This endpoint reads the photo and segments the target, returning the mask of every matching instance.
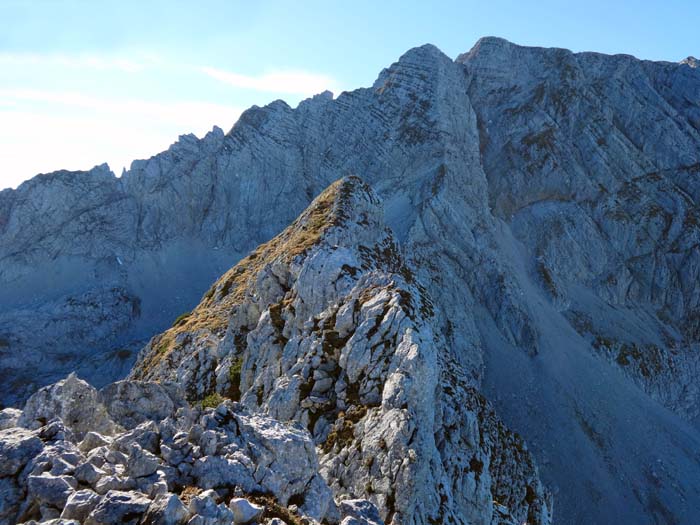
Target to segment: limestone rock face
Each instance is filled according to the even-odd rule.
[[[385,518],[403,519],[404,505],[387,486],[359,487],[376,472],[407,489],[432,475],[436,510],[445,492],[445,509],[490,508],[483,519],[505,521],[546,515],[548,506],[518,447],[535,457],[561,522],[688,523],[700,512],[698,451],[700,316],[700,71],[693,57],[674,63],[519,46],[490,36],[453,61],[430,44],[411,50],[381,73],[373,86],[333,96],[325,93],[291,108],[281,101],[248,110],[226,135],[217,128],[202,139],[185,135],[167,151],[134,164],[120,179],[102,165],[88,172],[44,174],[0,195],[0,375],[19,380],[4,383],[0,394],[5,403],[18,404],[37,387],[58,380],[74,368],[99,388],[127,373],[141,341],[163,332],[146,346],[132,376],[180,382],[191,401],[217,394],[240,399],[244,406],[305,425],[320,451],[320,463],[335,493],[373,500]],[[302,218],[311,234],[282,242],[287,259],[271,245],[224,273],[244,255],[281,232],[331,183],[350,174],[360,175],[384,204],[383,220],[366,198],[353,203],[368,213],[368,224],[384,224],[392,229],[351,227],[353,233],[313,250],[320,259],[299,258],[316,240],[312,217]],[[429,476],[407,461],[408,447],[377,452],[375,464],[347,469],[364,453],[370,421],[389,421],[400,435],[425,414],[436,414],[413,437],[450,460],[464,449],[483,454],[459,459],[468,469],[446,475],[444,489],[436,484],[448,460],[432,461]],[[485,476],[494,471],[522,481],[510,488]],[[529,444],[512,440],[494,411]],[[469,413],[480,430],[461,428]],[[359,345],[362,332],[381,346]],[[178,459],[183,451],[166,447],[164,453]],[[201,301],[196,313],[172,321]],[[418,400],[418,385],[433,405]],[[430,299],[433,315],[420,311]],[[413,373],[428,374],[416,386]],[[43,433],[63,433],[54,425]],[[462,502],[465,485],[473,492]]]
[[[700,157],[700,79],[696,72],[674,64],[641,62],[629,56],[608,56],[592,53],[573,54],[567,50],[523,48],[498,39],[483,39],[468,53],[457,58],[471,74],[469,94],[483,129],[483,165],[489,181],[489,202],[496,217],[508,223],[513,236],[527,251],[531,274],[559,312],[600,357],[608,359],[661,403],[693,419],[699,411],[697,380],[700,333],[697,325],[698,296],[697,280],[700,232],[697,206]]]
[[[515,520],[549,524],[551,517],[551,499],[539,480],[537,470],[522,441],[505,428],[488,404],[458,369],[456,357],[439,330],[435,305],[404,260],[393,236],[384,223],[381,203],[372,190],[356,176],[340,180],[322,193],[289,228],[258,249],[222,277],[188,318],[153,340],[142,353],[133,373],[133,378],[177,382],[185,387],[192,402],[215,394],[232,397],[253,411],[261,411],[279,420],[294,420],[310,432],[320,452],[320,470],[338,499],[364,497],[376,505],[384,522],[396,524],[452,521],[456,523],[499,523],[494,500]],[[315,508],[317,502],[305,500],[302,508]],[[283,457],[300,455],[291,449]]]
[[[82,439],[87,431],[110,434],[114,433],[117,427],[109,416],[104,406],[99,402],[98,391],[73,373],[64,380],[39,390],[28,400],[18,421],[19,426],[34,429],[44,426],[47,422],[59,417],[74,434],[78,440]]]

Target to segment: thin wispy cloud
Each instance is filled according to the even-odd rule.
[[[211,77],[234,87],[265,92],[294,94],[299,95],[312,95],[326,90],[339,91],[338,84],[335,79],[327,75],[302,71],[277,71],[255,76],[241,74],[210,67],[201,67],[201,72]]]
[[[16,53],[0,52],[0,65],[27,66],[55,66],[76,69],[85,69],[101,71],[113,70],[130,73],[135,73],[143,70],[157,60],[153,57],[144,57],[138,60],[131,58],[110,56],[95,54],[80,54],[76,55],[64,54]]]
[[[41,67],[61,67],[69,69],[103,71],[116,71],[128,73],[138,73],[154,65],[167,66],[176,70],[197,70],[212,78],[234,87],[256,91],[274,93],[281,93],[307,96],[318,93],[327,89],[336,92],[340,90],[337,81],[332,77],[325,74],[296,70],[274,71],[259,75],[248,75],[229,71],[213,67],[201,67],[173,63],[153,55],[144,55],[137,58],[96,54],[26,53],[0,52],[0,66]]]
[[[0,98],[12,106],[23,102],[44,103],[56,106],[80,108],[93,113],[112,115],[121,119],[135,117],[140,121],[147,117],[162,123],[170,123],[183,126],[179,133],[202,129],[202,122],[206,122],[206,128],[210,129],[212,125],[225,119],[230,127],[243,110],[239,107],[199,101],[179,101],[161,102],[150,100],[126,98],[99,97],[78,92],[72,92],[26,89],[0,89]],[[194,122],[198,125],[189,128]]]
[[[0,89],[0,99],[7,104],[0,104],[0,152],[3,168],[0,172],[0,189],[15,186],[31,176],[60,169],[83,170],[106,161],[117,174],[134,159],[147,158],[168,147],[180,134],[192,132],[201,137],[215,125],[229,130],[240,114],[243,108],[199,101],[181,100],[165,102],[134,98],[101,97],[78,92],[17,89]]]

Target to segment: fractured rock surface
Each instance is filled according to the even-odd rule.
[[[230,524],[243,515],[250,521],[284,508],[291,499],[310,503],[297,505],[295,519],[336,520],[339,514],[330,489],[320,475],[317,457],[310,435],[305,431],[247,411],[242,405],[227,400],[214,408],[189,407],[171,388],[170,411],[136,425],[143,407],[134,407],[130,418],[125,418],[123,409],[114,414],[125,426],[119,425],[100,398],[103,394],[74,376],[41,390],[31,398],[21,420],[36,428],[15,427],[0,431],[0,451],[2,455],[0,523],[7,524],[34,521],[48,523],[57,518],[88,524],[141,523],[185,524],[190,523]],[[66,399],[60,399],[65,382],[93,395],[73,400],[84,408],[64,421]],[[91,423],[90,412],[105,414],[112,424],[102,427],[104,434],[90,433],[81,439],[83,429]],[[148,391],[160,385],[140,382],[123,382],[110,388]],[[45,406],[43,424],[34,419],[36,402],[47,399],[53,402]],[[244,506],[245,496],[266,504]],[[377,509],[367,503],[375,514]]]
[[[390,231],[384,226],[381,203],[371,189],[355,176],[339,181],[323,192],[289,228],[262,246],[222,277],[188,318],[151,341],[134,369],[133,378],[175,382],[183,386],[193,401],[212,394],[231,396],[254,411],[263,411],[276,419],[297,421],[310,431],[320,451],[320,470],[337,497],[366,498],[376,503],[383,520],[394,523],[499,523],[494,501],[505,508],[513,521],[549,524],[552,500],[539,481],[536,467],[522,440],[506,429],[485,399],[459,371],[455,357],[438,328],[434,304],[404,261]]]
[[[514,512],[519,520],[531,511],[543,520],[549,507],[532,468],[512,451],[521,448],[494,413],[525,439],[562,522],[689,523],[699,512],[698,372],[700,283],[700,73],[692,56],[678,63],[520,46],[487,37],[453,61],[430,44],[411,50],[382,72],[373,86],[338,95],[321,94],[292,109],[281,101],[245,112],[228,134],[216,129],[201,139],[185,135],[167,151],[133,165],[120,179],[101,166],[88,172],[43,174],[13,190],[0,191],[0,374],[13,378],[0,392],[5,403],[19,405],[36,387],[58,380],[74,370],[100,387],[128,373],[140,342],[165,329],[204,295],[198,309],[146,345],[134,373],[138,377],[177,380],[190,401],[214,395],[239,398],[246,407],[306,426],[318,448],[321,465],[335,494],[373,496],[386,520],[393,504],[398,520],[408,508],[392,494],[391,483],[409,487],[424,475],[440,479],[447,460],[463,450],[480,450],[467,471],[446,473],[444,488],[433,483],[426,512],[481,509],[483,520]],[[299,236],[284,244],[288,260],[271,247],[254,252],[265,264],[245,259],[229,273],[223,273],[250,250],[281,232],[330,184],[350,174],[359,174],[383,203],[383,217],[365,232],[362,228],[314,252],[328,262],[296,259],[319,238]],[[365,427],[380,413],[405,430],[400,411],[426,416],[413,438],[437,451],[428,474],[385,458],[409,457],[393,448],[376,456],[377,465],[347,468],[362,457]],[[522,480],[511,490],[486,475],[501,461],[505,478]],[[446,432],[447,422],[468,420],[475,413],[472,431]],[[423,398],[408,386],[410,377],[425,370]],[[3,410],[0,428],[15,426],[18,415]],[[370,349],[358,344],[363,333],[383,345]],[[473,487],[468,499],[460,501],[463,486]],[[376,205],[359,200],[366,212]]]

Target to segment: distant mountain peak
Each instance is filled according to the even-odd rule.
[[[681,64],[685,64],[691,67],[692,68],[696,68],[700,65],[700,61],[696,58],[692,56],[688,56],[687,58],[681,61]]]

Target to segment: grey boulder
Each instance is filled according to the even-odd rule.
[[[190,514],[180,499],[174,494],[161,494],[154,499],[143,518],[143,525],[181,525],[187,522]]]
[[[261,517],[265,507],[263,507],[250,502],[244,498],[232,498],[229,504],[229,507],[233,514],[234,522],[237,525],[245,525],[257,520]]]
[[[347,500],[341,501],[338,507],[342,518],[341,525],[384,525],[384,522],[381,518],[378,510],[374,504],[367,500],[358,499],[354,500]]]
[[[85,525],[109,525],[117,523],[137,523],[150,504],[150,500],[142,494],[134,492],[127,492],[112,490],[106,494],[85,521]]]
[[[28,479],[28,487],[29,495],[44,504],[60,509],[64,507],[70,495],[77,486],[76,480],[69,476],[54,476],[48,473],[44,473],[40,475],[30,475]]]
[[[0,477],[14,475],[20,470],[36,455],[42,450],[43,446],[42,441],[31,432],[27,430],[19,428],[11,428],[6,430],[0,431],[0,459]]]
[[[101,498],[100,496],[91,490],[85,489],[71,494],[66,503],[61,514],[61,519],[74,519],[83,522],[100,502]]]
[[[86,382],[80,379],[75,374],[71,374],[65,379],[40,389],[28,399],[23,412],[18,421],[18,425],[32,429],[38,429],[54,418],[60,418],[66,426],[80,438],[89,431],[97,432],[109,435],[119,430],[99,400],[97,390]]]

